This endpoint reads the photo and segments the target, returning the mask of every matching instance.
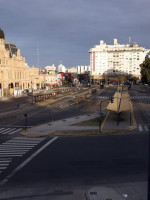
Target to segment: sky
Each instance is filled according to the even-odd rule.
[[[90,61],[89,50],[100,43],[100,40],[104,40],[108,44],[113,44],[113,39],[117,37],[120,44],[128,44],[128,38],[131,37],[131,43],[136,42],[140,45],[150,50],[150,14],[149,10],[150,6],[150,0],[0,0],[0,28],[5,32],[5,40],[16,43],[17,48],[21,50],[21,54],[25,57],[26,61],[29,66],[36,66],[43,68],[48,65],[55,64],[56,67],[62,62],[67,68],[74,67],[78,65],[89,65]]]

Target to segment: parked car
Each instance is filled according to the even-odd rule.
[[[32,96],[33,94],[33,92],[28,92],[28,96]]]
[[[29,91],[30,90],[27,89],[23,90],[23,93],[28,93]]]

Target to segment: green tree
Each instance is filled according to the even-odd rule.
[[[141,79],[142,83],[145,83],[149,84],[150,82],[150,58],[146,58],[144,62],[140,65],[141,69]]]

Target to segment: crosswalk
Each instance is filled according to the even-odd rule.
[[[0,134],[4,135],[9,134],[10,135],[18,133],[24,128],[20,127],[8,127],[10,128],[6,127],[0,127]]]
[[[0,173],[1,173],[10,166],[13,159],[17,157],[21,157],[23,156],[37,145],[45,139],[46,138],[33,138],[19,137],[15,137],[1,144],[0,145]]]
[[[130,99],[150,99],[150,96],[130,96]],[[110,98],[110,96],[98,96],[95,98],[106,99]]]
[[[150,96],[130,96],[130,99],[150,99]]]
[[[130,99],[150,99],[150,96],[130,96]],[[109,99],[111,97],[109,96],[98,96],[95,98],[99,98],[102,99],[100,98],[105,99]]]
[[[149,125],[147,124],[138,124],[137,128],[139,132],[148,132],[149,130]]]

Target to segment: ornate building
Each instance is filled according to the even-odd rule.
[[[20,50],[18,49],[14,43],[9,42],[5,41],[5,36],[4,32],[0,28],[0,98],[5,97],[12,95],[20,95],[24,89],[33,89],[38,87],[41,88],[42,82],[43,77],[39,75],[39,70],[38,68],[30,67],[26,64],[25,59],[21,54]]]

